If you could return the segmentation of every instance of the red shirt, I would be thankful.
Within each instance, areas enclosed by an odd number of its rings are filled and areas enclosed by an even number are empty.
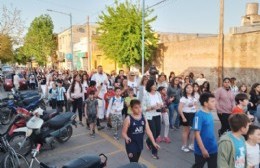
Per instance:
[[[96,93],[97,92],[97,88],[95,87],[88,87],[87,89],[87,93],[86,91],[85,95],[87,99],[88,97],[90,93],[90,92],[94,91]]]
[[[232,113],[233,114],[239,114],[244,113],[243,109],[242,109],[237,106],[233,108]]]
[[[113,97],[115,96],[115,92],[112,90],[108,90],[107,94],[106,92],[104,96],[105,104],[105,109],[107,109],[109,104],[109,100]]]

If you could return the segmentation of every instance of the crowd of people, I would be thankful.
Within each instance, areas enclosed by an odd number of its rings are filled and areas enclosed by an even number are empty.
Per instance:
[[[147,74],[139,78],[139,73],[130,71],[126,76],[124,71],[120,70],[118,76],[114,70],[110,75],[105,73],[102,66],[98,66],[97,70],[90,73],[83,71],[62,71],[37,69],[28,75],[31,89],[35,89],[35,85],[49,101],[50,106],[60,112],[67,111],[78,112],[79,124],[87,127],[90,131],[90,136],[95,138],[95,125],[99,131],[106,128],[113,130],[113,136],[116,141],[122,136],[126,143],[126,149],[130,162],[137,162],[143,149],[143,144],[144,132],[148,133],[145,143],[146,148],[151,151],[153,159],[159,159],[158,151],[160,147],[158,144],[163,142],[170,145],[169,129],[178,130],[182,127],[182,146],[179,148],[184,152],[194,151],[195,159],[194,168],[202,168],[206,162],[209,168],[219,167],[246,168],[246,167],[255,168],[259,166],[259,158],[260,128],[255,125],[260,114],[260,83],[254,83],[249,92],[249,87],[245,84],[237,86],[235,77],[223,79],[223,86],[215,90],[211,90],[210,83],[202,73],[196,80],[193,72],[186,76],[176,76],[174,72],[170,73],[168,78],[163,72],[156,76]],[[212,113],[216,111],[222,127],[217,131],[220,138],[218,144],[214,129],[214,121]],[[83,116],[87,120],[83,123]],[[122,127],[122,134],[118,132]]]

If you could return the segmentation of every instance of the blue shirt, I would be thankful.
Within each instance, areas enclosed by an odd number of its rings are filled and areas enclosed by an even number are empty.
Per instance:
[[[213,115],[210,113],[205,112],[201,110],[195,114],[193,125],[193,130],[196,131],[200,131],[200,135],[203,143],[205,147],[209,154],[213,154],[217,153],[218,149],[217,145],[217,141],[214,132],[214,122]],[[202,155],[202,153],[200,149],[196,140],[195,138],[194,147],[194,152],[195,154]]]
[[[126,149],[127,153],[134,153],[141,152],[143,149],[143,142],[145,130],[145,126],[146,122],[144,117],[143,114],[140,120],[138,120],[134,119],[130,114],[130,124],[127,133],[128,136],[131,140],[131,142],[127,144],[126,145]]]
[[[230,137],[231,138],[235,148],[235,167],[233,168],[245,168],[245,166],[246,148],[244,139],[242,137],[238,138],[234,136],[231,132],[228,133]]]

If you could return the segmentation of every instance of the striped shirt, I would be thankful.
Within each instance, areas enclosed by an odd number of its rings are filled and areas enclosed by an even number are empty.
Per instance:
[[[57,97],[58,102],[59,101],[63,101],[64,99],[64,93],[66,93],[66,91],[64,87],[57,87],[58,92]]]

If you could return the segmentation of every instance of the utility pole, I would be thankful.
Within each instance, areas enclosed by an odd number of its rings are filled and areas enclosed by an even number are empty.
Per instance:
[[[90,42],[91,44],[90,35],[90,20],[88,15],[87,20],[87,37],[88,35],[87,39],[88,37],[87,43],[88,41],[88,70],[91,71],[91,60],[92,62],[91,57],[91,46]]]
[[[71,69],[74,70],[74,63],[73,58],[74,60],[73,53],[73,35],[72,37],[73,33],[73,32],[72,28],[73,30],[72,22],[72,14],[71,13],[69,14],[70,18],[70,30],[71,36],[70,34],[71,40],[70,40],[71,54],[72,58],[71,59]]]
[[[223,77],[224,75],[224,71],[223,73],[224,65],[223,67],[224,63],[224,35],[223,31],[224,27],[224,0],[220,0],[220,9],[219,32],[219,38],[218,55],[218,86],[220,87],[222,84]]]
[[[144,42],[145,38],[145,0],[143,0],[142,11],[142,75],[144,75],[144,62],[145,50],[145,46]]]

